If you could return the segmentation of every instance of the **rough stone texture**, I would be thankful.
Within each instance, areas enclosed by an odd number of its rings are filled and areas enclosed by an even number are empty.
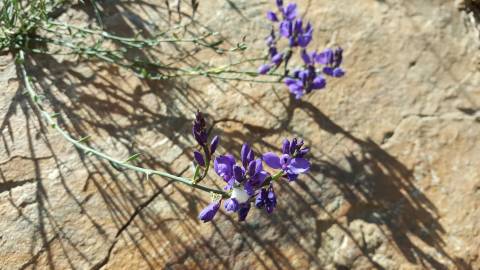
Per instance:
[[[214,128],[222,137],[221,151],[231,151],[237,155],[244,140],[249,140],[257,151],[278,150],[283,136],[301,136],[311,145],[314,165],[310,174],[293,184],[282,183],[277,189],[279,204],[274,216],[253,210],[246,223],[237,223],[235,217],[222,213],[211,224],[201,224],[196,217],[201,208],[208,203],[208,195],[155,177],[147,181],[144,175],[116,171],[107,163],[79,152],[43,123],[25,96],[12,57],[6,54],[0,58],[0,112],[2,141],[0,159],[0,269],[313,269],[480,269],[480,146],[478,142],[480,131],[480,59],[475,37],[469,34],[453,1],[448,0],[342,0],[336,1],[298,1],[305,18],[314,21],[316,47],[340,43],[345,49],[346,78],[329,83],[328,90],[315,93],[300,101],[292,101],[285,87],[235,82],[227,83],[206,79],[177,80],[165,82],[140,80],[127,71],[113,66],[61,56],[32,55],[29,59],[29,69],[53,111],[59,112],[62,125],[75,137],[92,136],[90,144],[122,159],[135,152],[142,152],[141,165],[187,175],[193,142],[189,132],[193,112],[199,107],[222,121]],[[255,57],[263,53],[263,38],[269,32],[263,14],[274,2],[213,0],[201,1],[197,18],[204,25],[218,31],[234,44],[245,35],[250,48],[245,55],[235,54],[232,58]],[[175,11],[169,16],[164,1],[149,3],[101,1],[107,30],[128,36],[140,28],[148,32],[180,19]],[[219,64],[227,62],[228,56],[216,54],[208,50],[192,51],[187,47],[177,48],[162,44],[161,51],[173,60],[192,53],[185,61],[187,65],[206,59]],[[95,22],[92,10],[79,4],[74,6],[58,19],[85,25]]]

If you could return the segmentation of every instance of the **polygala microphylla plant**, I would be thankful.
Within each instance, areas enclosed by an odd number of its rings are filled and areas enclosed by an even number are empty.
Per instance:
[[[269,56],[269,62],[261,66],[258,71],[233,70],[238,65],[264,59],[247,59],[218,67],[205,63],[201,65],[184,67],[147,59],[142,60],[128,57],[126,53],[132,48],[146,50],[152,50],[161,43],[184,43],[193,44],[198,48],[207,48],[221,54],[245,50],[247,46],[242,42],[230,47],[220,46],[224,40],[209,30],[205,34],[181,30],[187,25],[177,25],[149,38],[145,38],[140,35],[130,37],[118,36],[108,32],[102,27],[98,28],[82,27],[65,23],[48,17],[50,10],[61,10],[64,1],[50,1],[47,9],[42,0],[24,1],[29,8],[24,8],[15,1],[6,1],[6,8],[0,10],[0,25],[4,24],[7,28],[7,35],[0,43],[0,51],[8,50],[16,55],[16,64],[27,93],[32,101],[33,107],[42,117],[49,127],[55,130],[76,148],[107,162],[120,172],[131,170],[144,175],[148,179],[153,176],[160,176],[171,182],[179,183],[212,194],[213,200],[199,215],[199,219],[205,222],[211,221],[222,205],[228,213],[237,213],[239,221],[244,221],[252,207],[263,209],[268,213],[272,213],[277,205],[276,185],[283,180],[290,182],[296,181],[299,175],[309,172],[310,164],[306,156],[310,150],[304,146],[303,140],[285,139],[282,146],[282,153],[278,154],[271,152],[260,154],[254,152],[250,145],[244,143],[237,158],[228,153],[217,155],[220,136],[210,136],[211,128],[207,128],[207,122],[203,113],[197,111],[193,124],[192,133],[196,143],[196,148],[193,152],[195,170],[192,177],[185,177],[154,169],[142,167],[134,163],[141,154],[135,153],[126,159],[113,157],[85,143],[89,136],[76,139],[60,126],[58,113],[48,111],[43,103],[44,99],[33,82],[33,77],[29,75],[29,64],[34,62],[31,57],[37,53],[53,55],[57,54],[74,55],[88,59],[95,59],[124,68],[142,79],[161,80],[184,77],[199,76],[222,81],[237,81],[274,84],[283,82],[297,99],[312,91],[326,87],[326,77],[342,77],[345,73],[341,66],[343,58],[342,48],[326,49],[320,52],[308,49],[313,39],[313,26],[309,22],[305,24],[298,16],[297,4],[293,3],[285,5],[282,0],[276,0],[277,11],[269,11],[266,19],[275,24],[266,40]],[[225,183],[224,189],[206,186],[202,183],[212,166],[214,171]],[[289,61],[294,53],[303,59],[303,66],[295,69],[291,73],[288,67]],[[267,80],[254,78],[258,73],[277,78]],[[285,68],[285,73],[274,73],[282,64]],[[193,14],[201,2],[193,1]],[[61,50],[52,49],[44,44],[57,45]],[[282,39],[285,45],[282,51],[277,50]],[[55,33],[55,39],[44,35],[43,33]],[[93,45],[84,44],[85,39],[95,41]],[[119,48],[111,48],[110,42],[118,44]],[[97,20],[101,26],[101,16],[97,16]],[[36,42],[40,42],[41,46],[32,46]]]
[[[280,179],[285,179],[289,181],[295,181],[299,175],[308,172],[310,165],[309,161],[304,157],[310,150],[304,147],[304,142],[295,138],[290,141],[285,139],[283,143],[282,150],[283,154],[279,156],[272,152],[268,152],[256,158],[256,155],[248,144],[244,143],[240,152],[240,159],[238,163],[233,155],[229,154],[221,155],[217,156],[214,161],[214,172],[227,183],[224,188],[228,195],[227,198],[220,196],[215,196],[213,202],[203,209],[199,215],[199,219],[205,222],[211,221],[218,211],[224,198],[224,207],[227,212],[234,213],[238,213],[238,221],[244,221],[251,208],[253,202],[258,209],[265,209],[267,213],[272,213],[276,205],[276,195],[274,191],[274,183]],[[201,145],[207,141],[207,136],[198,136],[201,132],[201,128],[205,126],[202,114],[198,112],[194,124],[193,133],[197,142]],[[197,165],[204,167],[203,156],[200,163],[197,156],[202,154],[194,154]],[[276,171],[272,174],[264,170],[263,163]],[[218,141],[216,136],[212,142]],[[208,165],[205,170],[205,174],[208,169]]]
[[[266,64],[261,65],[257,71],[261,74],[265,74],[272,72],[280,66],[283,62],[285,66],[284,82],[296,99],[300,99],[303,96],[313,91],[325,88],[327,83],[324,75],[340,78],[346,73],[340,66],[343,59],[343,49],[339,48],[333,49],[328,48],[319,53],[316,50],[308,52],[308,46],[313,38],[313,27],[309,21],[304,27],[303,19],[297,17],[297,4],[291,3],[285,6],[281,0],[276,0],[276,5],[279,12],[267,11],[267,19],[277,24],[277,31],[274,26],[266,41],[268,48],[270,62]],[[288,65],[289,61],[295,48],[299,48],[299,53],[304,63],[303,67],[294,69],[293,73],[289,74]],[[277,48],[277,43],[279,40],[278,36],[288,40],[288,45],[283,52],[279,52]],[[322,65],[322,68],[317,68],[316,65]]]

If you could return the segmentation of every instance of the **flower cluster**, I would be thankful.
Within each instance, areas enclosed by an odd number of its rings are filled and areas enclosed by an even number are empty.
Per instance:
[[[271,152],[266,153],[256,159],[254,152],[248,144],[243,144],[241,151],[239,164],[231,154],[217,156],[214,161],[214,170],[226,183],[224,190],[228,191],[230,197],[224,201],[224,206],[225,210],[230,213],[237,212],[239,221],[244,221],[251,208],[252,202],[258,209],[264,209],[268,213],[272,213],[277,203],[276,195],[273,186],[274,182],[280,178],[284,178],[290,181],[296,180],[298,175],[307,172],[310,167],[310,163],[304,157],[309,152],[308,148],[303,147],[304,143],[295,139],[291,141],[285,140],[283,144],[283,153],[280,157]],[[199,215],[199,219],[205,222],[211,221],[219,209],[221,204],[222,200],[218,200],[207,206]],[[263,162],[268,166],[276,171],[272,174],[264,170]]]
[[[258,71],[261,74],[265,74],[277,68],[283,62],[287,65],[292,54],[292,50],[296,47],[300,47],[300,54],[304,63],[304,67],[295,69],[291,75],[286,72],[284,82],[288,87],[291,93],[298,99],[314,90],[322,89],[326,87],[326,80],[323,75],[334,77],[342,77],[345,73],[341,67],[343,50],[340,47],[334,50],[329,48],[320,53],[314,51],[308,52],[307,48],[313,38],[313,27],[309,22],[304,26],[303,20],[297,17],[297,5],[294,3],[290,3],[284,7],[283,0],[276,0],[276,5],[278,9],[278,13],[273,11],[267,11],[267,19],[274,23],[278,23],[278,32],[280,36],[288,40],[288,47],[285,53],[278,52],[277,45],[276,31],[272,30],[266,41],[269,51],[270,62],[266,64],[261,65]],[[323,65],[323,68],[316,69],[316,64]]]
[[[193,124],[192,132],[195,139],[203,151],[203,154],[197,150],[194,151],[194,158],[197,164],[201,167],[207,167],[211,160],[212,155],[213,155],[217,148],[220,140],[218,136],[215,136],[211,141],[209,147],[207,147],[208,137],[208,133],[206,127],[206,122],[204,117],[201,112],[197,112]]]

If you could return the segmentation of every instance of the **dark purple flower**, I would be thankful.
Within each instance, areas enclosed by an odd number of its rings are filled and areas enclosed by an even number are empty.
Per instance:
[[[213,202],[210,204],[200,212],[198,218],[204,222],[208,222],[212,220],[216,214],[220,206],[220,202]]]
[[[199,151],[195,150],[194,153],[194,157],[198,165],[202,166],[203,168],[205,165],[205,161],[203,156]]]
[[[219,144],[220,140],[219,136],[217,136],[219,135],[215,136],[212,140],[210,144],[210,153],[211,155],[214,154]]]
[[[278,8],[282,8],[283,4],[283,0],[276,0],[276,4]]]
[[[255,204],[257,208],[265,208],[267,212],[267,213],[271,214],[276,206],[276,196],[274,192],[273,187],[271,184],[268,189],[262,188],[260,192],[258,194],[255,201]]]
[[[306,173],[310,168],[310,163],[304,157],[308,152],[308,148],[303,148],[303,141],[299,144],[295,138],[291,143],[287,140],[284,141],[282,149],[283,153],[281,156],[279,156],[272,152],[265,153],[263,156],[263,159],[268,166],[274,169],[280,169],[284,171],[289,179],[290,180],[295,180],[299,174]]]
[[[273,22],[278,22],[278,18],[276,14],[272,11],[268,11],[267,14],[267,19],[268,19]]]
[[[198,143],[199,145],[204,146],[206,144],[208,136],[206,129],[206,124],[205,119],[202,113],[198,111],[197,110],[195,121],[194,119],[192,132],[195,139]]]
[[[225,201],[224,206],[226,210],[226,211],[231,212],[235,212],[239,210],[240,206],[238,202],[235,198],[230,198]]]
[[[227,186],[223,189],[228,190],[234,189],[234,193],[236,192],[240,195],[239,191],[235,191],[235,187],[243,186],[243,189],[249,197],[254,194],[254,189],[262,184],[269,175],[268,173],[263,170],[262,162],[260,158],[256,159],[255,158],[253,151],[246,143],[242,147],[241,154],[242,166],[236,165],[236,161],[232,155],[218,156],[214,161],[214,171],[227,182]],[[243,199],[237,200],[242,204]]]
[[[250,203],[245,203],[240,205],[240,208],[238,212],[238,221],[244,221],[246,218],[250,209]]]

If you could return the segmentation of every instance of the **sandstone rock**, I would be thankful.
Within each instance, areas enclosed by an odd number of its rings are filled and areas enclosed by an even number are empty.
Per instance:
[[[347,77],[330,81],[327,89],[313,93],[301,101],[292,101],[285,86],[220,81],[209,78],[194,78],[164,81],[141,80],[127,70],[96,61],[88,61],[69,56],[29,55],[28,69],[46,101],[46,109],[60,113],[59,122],[77,139],[91,134],[89,144],[121,159],[140,152],[140,165],[189,176],[193,139],[189,134],[192,115],[198,109],[204,110],[211,118],[224,119],[213,129],[223,137],[219,153],[230,152],[238,156],[243,141],[252,143],[256,151],[278,151],[283,137],[302,136],[312,148],[312,171],[295,183],[281,183],[276,190],[279,197],[278,208],[272,216],[257,210],[251,212],[247,222],[240,223],[222,210],[213,223],[203,224],[197,220],[198,213],[209,201],[209,195],[159,178],[114,169],[108,163],[78,151],[42,122],[25,97],[12,55],[0,56],[0,112],[2,141],[0,153],[0,269],[343,269],[480,269],[480,198],[479,169],[480,99],[477,40],[464,25],[461,15],[450,0],[418,1],[392,1],[320,0],[298,2],[301,13],[316,29],[313,47],[343,45]],[[201,32],[207,28],[217,31],[233,45],[244,40],[249,46],[246,52],[229,55],[162,43],[152,56],[159,60],[193,66],[204,60],[220,65],[265,53],[263,38],[270,32],[263,15],[275,2],[211,0],[201,2],[191,30]],[[142,28],[145,35],[174,24],[187,22],[189,9],[183,0],[179,15],[172,0],[169,13],[165,1],[128,2],[99,1],[107,30],[122,35],[132,35]],[[77,25],[96,25],[92,7],[77,4],[68,9],[57,19]],[[222,185],[212,173],[205,183]],[[130,50],[129,55],[147,57],[140,50]],[[244,66],[249,70],[257,70],[256,63]]]

